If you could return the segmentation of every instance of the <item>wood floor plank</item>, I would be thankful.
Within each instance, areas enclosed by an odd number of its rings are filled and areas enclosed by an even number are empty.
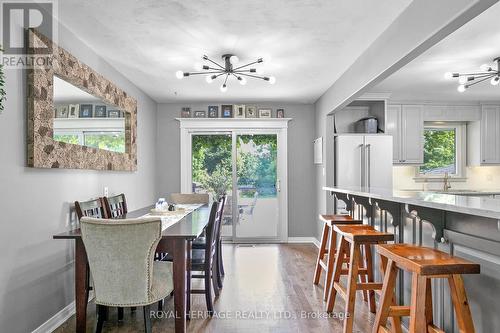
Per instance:
[[[240,333],[295,332],[342,332],[343,320],[339,319],[339,314],[344,312],[344,301],[338,300],[333,313],[328,316],[323,299],[323,282],[316,286],[312,283],[314,274],[318,248],[309,244],[276,244],[256,245],[252,247],[242,247],[231,244],[223,244],[225,271],[224,286],[219,297],[214,304],[216,315],[210,319],[206,314],[205,300],[203,295],[191,295],[191,319],[187,327],[188,332],[236,332]],[[124,321],[118,322],[116,309],[110,309],[108,322],[104,324],[103,332],[116,333],[143,332],[142,308],[132,312],[125,308]],[[368,305],[359,297],[355,309],[354,332],[371,332],[374,319],[374,315],[369,312]],[[152,318],[153,332],[174,332],[174,318]],[[88,307],[87,332],[91,333],[95,322],[95,305],[91,302]],[[75,320],[74,316],[54,332],[58,333],[75,332]],[[173,310],[173,299],[166,299],[162,316],[168,316]],[[200,281],[194,279],[192,288],[201,288]],[[342,283],[347,283],[343,278]]]

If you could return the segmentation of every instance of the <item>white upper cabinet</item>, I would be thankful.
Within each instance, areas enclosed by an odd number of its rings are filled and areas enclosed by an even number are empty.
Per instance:
[[[387,110],[386,129],[386,133],[393,136],[393,162],[396,164],[423,164],[423,109],[422,105],[388,105]]]
[[[468,144],[468,148],[467,152],[468,156],[468,166],[487,165],[493,165],[500,164],[500,105],[482,105],[481,110],[481,121],[468,124],[467,136]]]

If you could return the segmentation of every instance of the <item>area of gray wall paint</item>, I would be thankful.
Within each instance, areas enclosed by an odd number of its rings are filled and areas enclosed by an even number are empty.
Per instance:
[[[268,103],[264,104],[252,103],[264,107],[273,107],[273,112],[280,107],[285,108],[285,116],[294,119],[289,123],[288,132],[288,197],[289,237],[308,237],[315,236],[316,230],[315,219],[315,186],[312,143],[314,135],[314,109],[312,104],[282,104]],[[158,168],[159,193],[165,193],[176,192],[180,190],[180,138],[179,123],[175,118],[180,116],[181,107],[191,107],[192,111],[199,110],[207,110],[208,105],[219,105],[222,103],[201,103],[193,104],[186,103],[182,104],[158,104],[158,127],[157,131],[158,140],[157,144],[158,150]],[[239,102],[235,104],[245,104]]]
[[[59,44],[85,63],[115,83],[138,100],[138,172],[107,172],[80,170],[34,169],[26,167],[25,129],[26,125],[25,88],[25,74],[18,70],[6,70],[7,98],[5,111],[0,116],[0,211],[2,215],[0,226],[0,311],[0,331],[13,333],[20,332],[31,332],[74,300],[74,282],[73,257],[74,249],[70,241],[51,239],[52,235],[68,229],[70,202],[102,195],[103,187],[108,185],[110,193],[126,193],[130,209],[138,208],[152,202],[156,196],[155,178],[156,168],[156,134],[154,130],[156,121],[156,103],[132,84],[64,27],[59,27]]]
[[[436,2],[432,0],[422,0],[412,2],[388,28],[381,34],[353,64],[315,103],[315,133],[317,137],[325,137],[331,131],[327,125],[327,115],[336,109],[343,107],[405,65],[477,15],[478,15],[499,0],[479,0],[475,1],[463,0],[445,0]],[[323,166],[316,166],[316,208],[318,213],[326,212],[328,208],[327,201],[332,199],[321,188],[327,184],[326,172],[323,171]],[[333,151],[324,145],[324,158],[328,160]],[[319,240],[321,233],[321,225],[318,219],[317,223],[316,236]]]

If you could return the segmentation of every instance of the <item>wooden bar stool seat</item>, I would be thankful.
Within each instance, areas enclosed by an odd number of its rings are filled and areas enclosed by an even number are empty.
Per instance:
[[[386,244],[377,246],[377,251],[387,263],[380,302],[373,328],[373,333],[384,332],[390,332],[386,325],[388,317],[395,317],[410,316],[409,332],[415,333],[440,332],[445,332],[436,327],[433,322],[431,278],[447,278],[460,332],[474,333],[474,327],[461,274],[480,274],[480,266],[464,259],[452,256],[436,249],[404,244]],[[412,293],[410,306],[394,306],[392,302],[398,269],[412,273]],[[400,327],[396,328],[392,329],[401,331]]]
[[[324,222],[322,236],[319,250],[316,265],[313,283],[318,286],[322,271],[325,271],[326,275],[325,279],[324,298],[326,300],[330,286],[334,263],[337,239],[336,233],[333,231],[332,226],[339,224],[352,224],[361,225],[363,220],[357,220],[348,215],[326,215],[320,214],[319,219]]]
[[[371,226],[365,225],[360,226],[348,225],[336,225],[332,228],[340,237],[340,241],[337,248],[337,256],[335,262],[332,280],[327,303],[327,312],[332,312],[334,308],[337,292],[345,301],[345,316],[343,332],[348,333],[352,332],[353,328],[354,314],[356,295],[357,291],[368,292],[368,302],[370,311],[375,314],[375,290],[382,290],[382,283],[374,283],[371,244],[380,244],[394,240],[394,234],[378,231]],[[342,286],[340,282],[341,275],[347,275],[347,287]],[[360,282],[357,281],[363,274],[368,278]],[[365,261],[364,269],[360,269],[361,262]],[[347,264],[348,269],[344,269],[344,264]],[[364,259],[362,252],[364,248]]]

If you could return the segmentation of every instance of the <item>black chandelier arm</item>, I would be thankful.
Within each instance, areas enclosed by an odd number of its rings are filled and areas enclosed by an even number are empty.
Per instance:
[[[469,73],[456,73],[460,76],[478,76],[495,75],[499,75],[500,72],[498,71],[490,71],[488,72]]]
[[[228,72],[224,81],[223,85],[226,85],[229,75],[229,74]]]
[[[187,72],[183,74],[188,74],[187,76],[195,75],[212,74],[220,74],[220,73],[224,74],[225,72],[219,70],[219,71],[200,72]]]
[[[203,59],[212,63],[222,69],[225,70],[225,67],[224,67],[216,62],[212,60],[205,55],[203,58]]]
[[[491,75],[483,78],[482,79],[469,84],[466,84],[466,86],[467,88],[479,83],[480,83],[489,79],[496,76],[496,73],[495,75]]]
[[[262,61],[260,58],[259,60],[243,65],[233,69],[235,71],[242,68],[247,67],[254,64],[259,63],[263,62]]]
[[[265,80],[266,80],[266,77],[262,76],[253,75],[249,74],[241,73],[237,73],[244,76],[260,79]],[[267,77],[267,81],[268,79]]]

